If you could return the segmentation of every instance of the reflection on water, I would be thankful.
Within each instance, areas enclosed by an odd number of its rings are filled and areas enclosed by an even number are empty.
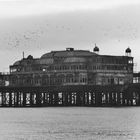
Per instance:
[[[84,107],[47,107],[45,108],[0,108],[0,140],[59,140],[63,139],[71,140],[75,139],[76,140],[140,140],[140,107],[135,107],[113,108],[106,108]]]

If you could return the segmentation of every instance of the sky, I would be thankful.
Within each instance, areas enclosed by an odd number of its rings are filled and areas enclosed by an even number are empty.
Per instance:
[[[134,71],[140,71],[140,54],[139,56],[140,48],[140,8],[140,0],[0,0],[0,57],[1,55],[0,64],[0,71],[4,72],[8,71],[10,65],[11,65],[16,61],[22,59],[22,52],[24,51],[26,57],[29,55],[33,55],[34,58],[39,58],[45,53],[49,52],[53,50],[65,50],[65,48],[72,47],[76,49],[80,49],[93,51],[96,43],[100,50],[100,54],[105,55],[125,55],[125,48],[130,47],[132,51],[132,55],[134,58]]]

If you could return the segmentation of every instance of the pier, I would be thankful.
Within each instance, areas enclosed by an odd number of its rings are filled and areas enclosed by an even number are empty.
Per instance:
[[[75,86],[58,86],[38,87],[12,87],[8,86],[0,87],[0,107],[39,107],[60,106],[88,106],[103,107],[128,106],[140,106],[140,84],[129,84],[131,85],[105,86]]]
[[[66,48],[66,50],[54,51],[49,52],[45,53],[39,58],[35,58],[31,55],[27,56],[27,58],[23,57],[23,58],[15,62],[9,66],[9,74],[0,74],[0,107],[38,107],[61,106],[85,106],[106,107],[119,106],[140,106],[140,77],[139,73],[134,73],[133,68],[134,65],[133,58],[131,55],[131,49],[128,47],[125,51],[125,56],[103,55],[99,54],[99,47],[95,45],[93,51],[83,50],[76,50],[73,48]]]

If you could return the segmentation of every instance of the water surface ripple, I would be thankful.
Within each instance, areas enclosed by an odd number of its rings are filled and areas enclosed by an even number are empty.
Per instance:
[[[0,140],[140,140],[140,107],[129,107],[113,108],[79,107],[48,107],[44,108],[0,108]]]

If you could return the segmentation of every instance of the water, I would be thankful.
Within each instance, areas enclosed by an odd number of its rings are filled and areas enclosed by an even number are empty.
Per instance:
[[[82,107],[48,107],[44,108],[0,108],[0,140],[140,140],[140,107],[108,108],[83,107]]]

